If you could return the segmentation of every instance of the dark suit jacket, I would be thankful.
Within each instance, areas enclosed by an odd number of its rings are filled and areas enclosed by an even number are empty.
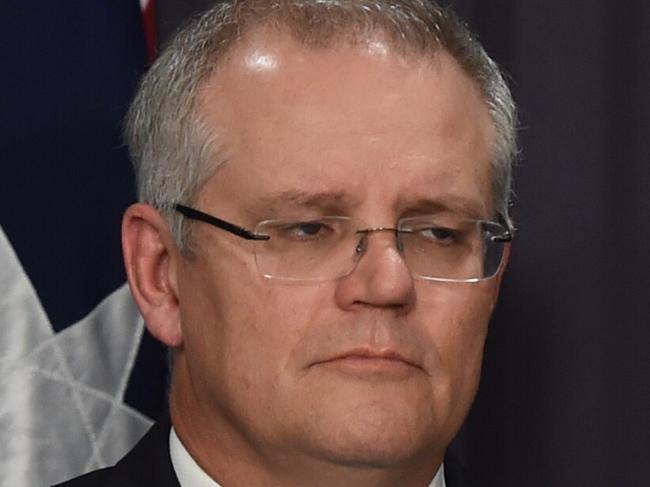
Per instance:
[[[171,426],[168,419],[164,419],[155,424],[128,454],[114,466],[98,470],[61,484],[55,487],[172,487],[181,487],[172,466],[169,450],[169,435]]]
[[[115,466],[93,472],[61,484],[56,487],[181,487],[172,466],[169,450],[169,435],[171,426],[168,419],[156,423],[135,447],[121,460]],[[447,487],[471,487],[465,478],[461,467],[448,455],[445,461],[445,476]]]

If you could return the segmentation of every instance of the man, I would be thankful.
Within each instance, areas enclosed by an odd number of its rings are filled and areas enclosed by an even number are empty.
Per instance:
[[[141,201],[127,210],[123,223],[123,247],[130,286],[151,333],[174,352],[169,421],[162,420],[129,455],[115,467],[79,479],[66,485],[299,486],[443,486],[456,487],[443,463],[446,449],[465,418],[477,389],[488,320],[495,305],[511,238],[507,209],[511,161],[515,152],[514,111],[510,94],[497,68],[452,14],[422,0],[243,0],[220,4],[182,31],[147,74],[129,116],[127,134],[137,172]]]

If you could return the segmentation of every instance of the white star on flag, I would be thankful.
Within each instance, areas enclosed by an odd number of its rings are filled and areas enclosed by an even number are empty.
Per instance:
[[[127,452],[151,425],[151,420],[123,402],[124,395],[144,330],[143,321],[125,284],[103,301],[86,317],[59,333],[55,333],[32,285],[0,226],[0,405],[0,486],[48,486],[88,471],[113,464]]]

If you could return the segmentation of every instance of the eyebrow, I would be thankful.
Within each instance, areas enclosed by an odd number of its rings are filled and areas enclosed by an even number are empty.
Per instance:
[[[287,190],[269,194],[261,197],[255,205],[256,208],[261,209],[274,215],[283,210],[300,209],[319,210],[326,213],[337,214],[343,212],[348,212],[360,204],[360,200],[347,192],[341,191],[316,191]],[[408,201],[401,207],[408,212],[429,213],[435,214],[444,213],[450,213],[462,215],[466,217],[479,219],[488,217],[490,210],[483,205],[480,200],[453,194],[441,194],[434,197],[422,197]]]
[[[341,191],[331,191],[313,192],[294,190],[289,190],[267,195],[260,199],[260,203],[266,208],[274,208],[291,206],[296,207],[314,209],[321,209],[325,210],[349,208],[356,206],[358,203],[357,199],[348,193]]]
[[[489,208],[485,207],[479,200],[456,195],[443,195],[432,198],[419,198],[411,202],[407,208],[430,213],[451,213],[460,214],[471,218],[475,218],[479,219],[488,217],[490,213]]]

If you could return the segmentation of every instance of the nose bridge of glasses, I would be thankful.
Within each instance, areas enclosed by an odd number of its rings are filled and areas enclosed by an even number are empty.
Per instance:
[[[393,227],[374,227],[370,228],[358,229],[355,233],[361,236],[355,250],[359,256],[365,253],[368,247],[368,242],[370,234],[375,233],[391,233],[394,235],[395,245],[400,254],[403,252],[403,245],[400,236],[403,231]]]

